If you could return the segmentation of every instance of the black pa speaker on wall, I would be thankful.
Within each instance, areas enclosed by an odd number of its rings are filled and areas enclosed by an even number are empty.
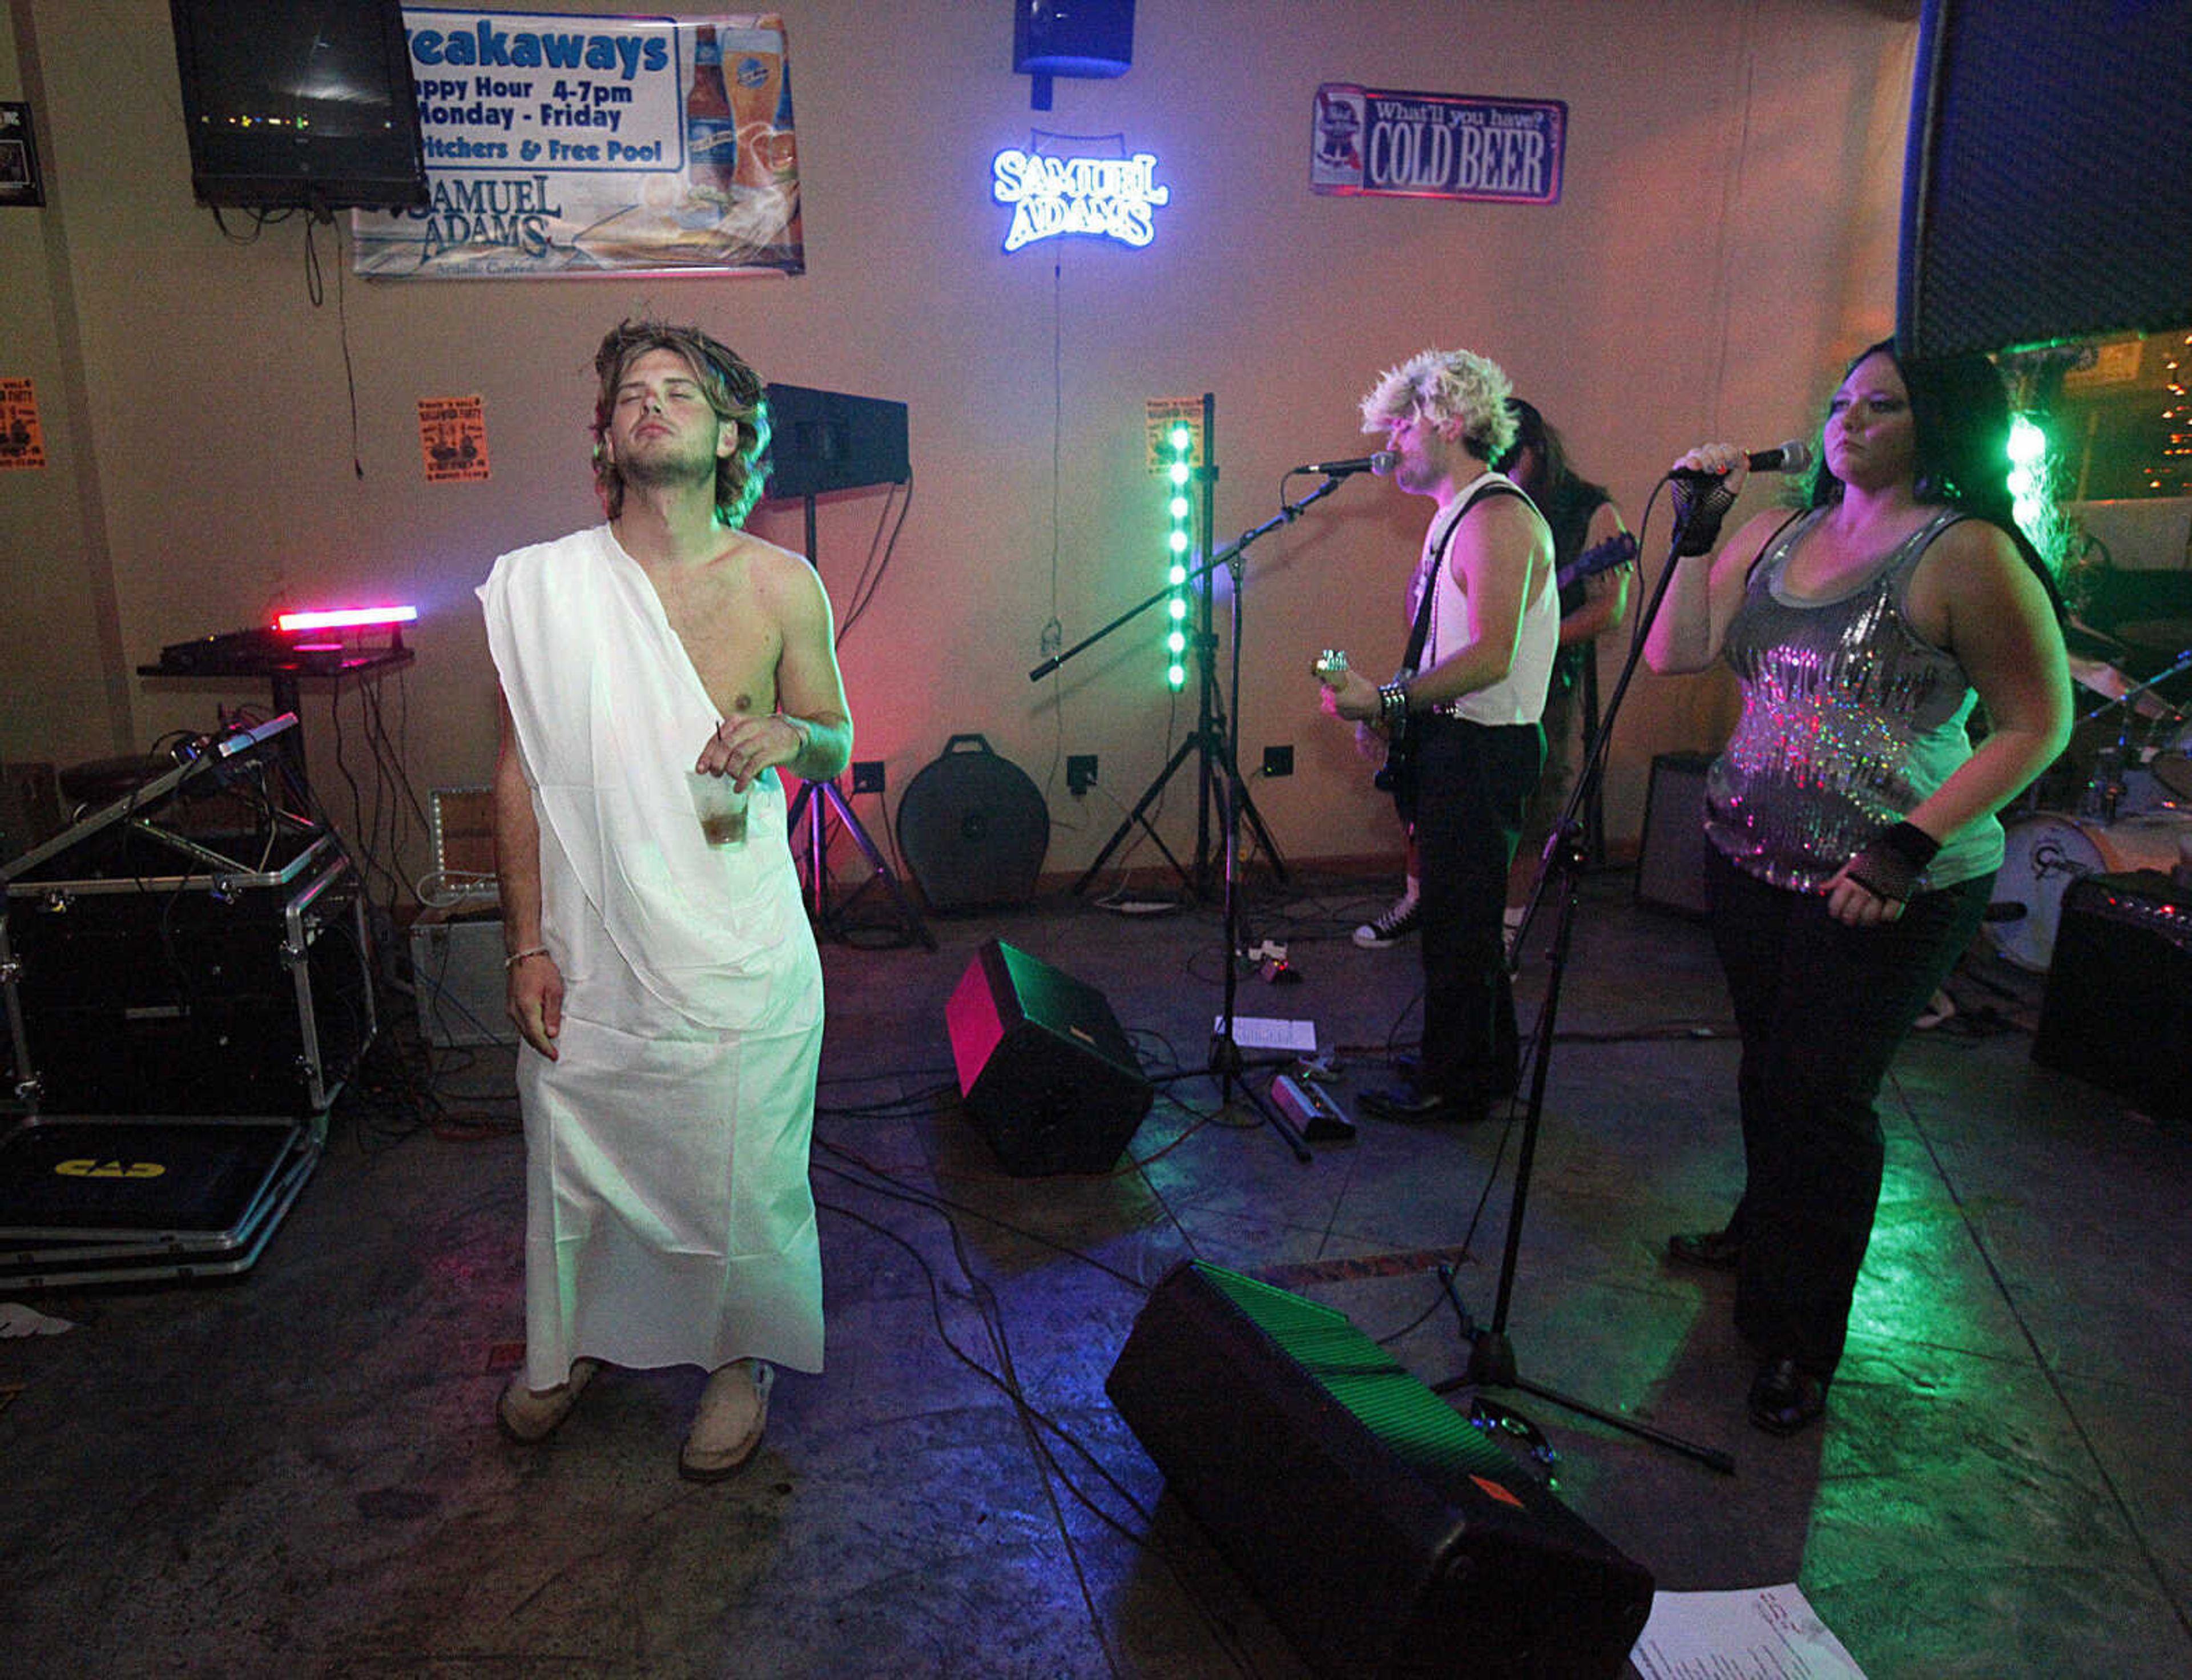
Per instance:
[[[1107,1393],[1178,1496],[1319,1673],[1341,1677],[1473,1677],[1473,1680],[1579,1680],[1621,1675],[1651,1611],[1653,1580],[1336,1311],[1217,1267],[1191,1261],[1174,1267],[1156,1287],[1106,1382]]]
[[[904,403],[773,383],[765,386],[771,429],[767,495],[773,499],[787,500],[883,483],[904,483],[910,478],[908,406]]]
[[[1903,184],[1897,341],[1905,356],[1996,351],[2119,330],[2182,327],[2192,319],[2192,176],[2181,149],[2192,123],[2192,0],[2126,0],[2104,7],[2064,4],[2061,0],[1925,0]]]
[[[1023,1176],[1065,1172],[1103,1172],[1112,1167],[1152,1103],[1154,1093],[1123,1031],[1099,990],[993,938],[982,945],[946,1004],[947,1026],[964,1106],[1008,1173]]]
[[[1135,0],[1014,0],[1013,71],[1019,73],[1076,77],[1116,77],[1131,68]]]

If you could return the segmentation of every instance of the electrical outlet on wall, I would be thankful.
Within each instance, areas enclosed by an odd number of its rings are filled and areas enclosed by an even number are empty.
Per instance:
[[[1290,776],[1293,772],[1293,747],[1290,745],[1267,746],[1263,748],[1262,774],[1266,779]]]
[[[886,791],[885,761],[855,761],[851,766],[852,791],[855,795],[871,793],[881,795]]]
[[[1098,780],[1098,756],[1093,754],[1069,754],[1065,763],[1068,791],[1076,797],[1084,796],[1088,788]]]

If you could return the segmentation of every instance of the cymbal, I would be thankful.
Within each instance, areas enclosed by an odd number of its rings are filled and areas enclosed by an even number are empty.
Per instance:
[[[2067,658],[2069,672],[2077,684],[2114,702],[2128,702],[2133,713],[2154,722],[2173,717],[2176,712],[2151,689],[2144,687],[2113,665],[2072,654]]]
[[[2123,640],[2145,649],[2192,650],[2192,618],[2169,618],[2119,624],[2115,633]]]
[[[2120,657],[2129,651],[2126,643],[2115,636],[2098,629],[2072,614],[2069,618],[2064,631],[2066,643],[2074,652],[2082,649],[2096,654]]]

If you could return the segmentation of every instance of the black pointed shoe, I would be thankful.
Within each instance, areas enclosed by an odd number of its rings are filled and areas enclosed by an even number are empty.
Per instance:
[[[1742,1237],[1727,1228],[1709,1231],[1674,1234],[1668,1238],[1667,1248],[1670,1258],[1681,1263],[1718,1271],[1732,1271],[1739,1265],[1742,1246]]]
[[[1379,1119],[1404,1124],[1477,1122],[1487,1118],[1489,1103],[1484,1097],[1458,1098],[1404,1089],[1367,1089],[1356,1093],[1356,1102],[1364,1111]]]
[[[1752,1425],[1770,1433],[1784,1437],[1795,1434],[1818,1421],[1824,1411],[1826,1382],[1800,1367],[1793,1357],[1783,1357],[1761,1364],[1748,1394],[1748,1410]]]

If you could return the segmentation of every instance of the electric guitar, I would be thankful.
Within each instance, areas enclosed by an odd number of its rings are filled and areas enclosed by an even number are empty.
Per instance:
[[[1638,544],[1634,534],[1623,530],[1578,555],[1575,558],[1556,571],[1556,588],[1564,590],[1597,574],[1618,568],[1633,561],[1638,553]]]
[[[1387,732],[1386,759],[1373,776],[1373,786],[1393,795],[1404,808],[1412,802],[1416,740],[1407,729],[1404,713]],[[1635,535],[1624,529],[1581,553],[1556,573],[1556,588],[1564,589],[1601,573],[1630,563],[1639,552]],[[1312,666],[1319,682],[1336,687],[1351,670],[1346,652],[1329,648],[1321,650]],[[1393,680],[1404,681],[1416,673],[1403,669]]]
[[[1386,731],[1386,754],[1384,763],[1373,776],[1373,786],[1379,791],[1395,794],[1398,802],[1404,797],[1396,790],[1413,791],[1408,785],[1413,775],[1414,741],[1407,728],[1404,713]],[[1348,654],[1342,649],[1325,649],[1313,662],[1313,670],[1320,683],[1336,687],[1350,674],[1350,667]],[[1402,680],[1414,673],[1403,670],[1394,680]]]

